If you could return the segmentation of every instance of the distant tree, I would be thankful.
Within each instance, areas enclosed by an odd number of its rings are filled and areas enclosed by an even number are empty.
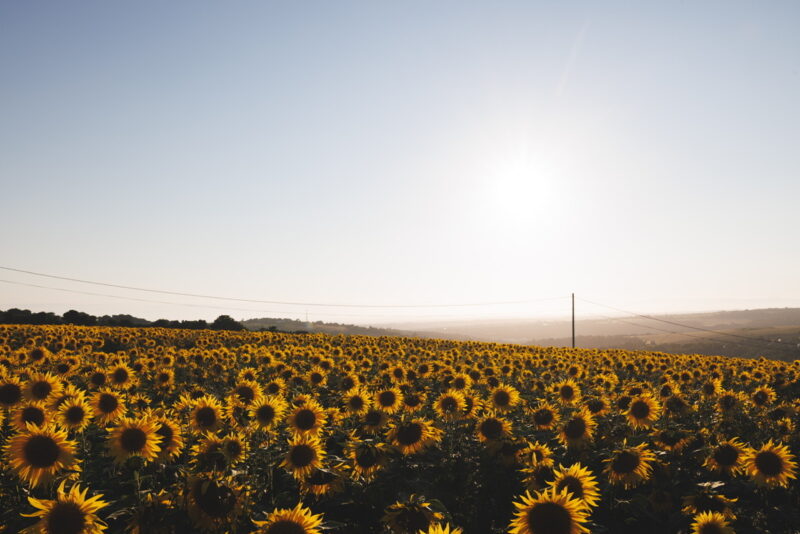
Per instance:
[[[239,331],[244,330],[244,326],[234,319],[228,315],[221,315],[211,324],[211,329],[218,330],[230,330]]]
[[[84,326],[93,326],[97,324],[97,319],[96,317],[86,313],[73,310],[69,310],[63,314],[62,318],[64,323],[68,324]]]

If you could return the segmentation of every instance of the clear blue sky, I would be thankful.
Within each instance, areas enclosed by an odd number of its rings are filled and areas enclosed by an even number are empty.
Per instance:
[[[491,302],[566,295],[573,291],[588,298],[647,312],[800,305],[800,2],[192,2],[6,2],[0,3],[0,264],[39,272],[144,287],[268,300],[390,304]],[[216,303],[217,309],[129,301],[0,283],[0,308],[19,307],[60,312],[73,307],[94,313],[128,312],[151,318],[278,315],[305,316],[306,307]],[[567,311],[561,302],[528,305],[422,309],[307,308],[312,319],[358,322],[445,315],[526,316]],[[0,271],[2,280],[203,306],[210,301],[95,287]]]

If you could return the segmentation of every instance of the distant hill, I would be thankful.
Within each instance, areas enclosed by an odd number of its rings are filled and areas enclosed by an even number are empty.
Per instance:
[[[766,309],[663,315],[651,316],[668,323],[637,317],[625,317],[576,321],[576,345],[585,348],[619,348],[633,350],[651,350],[675,353],[693,353],[751,357],[762,356],[789,360],[800,359],[800,308],[771,308]],[[571,322],[567,320],[531,320],[458,321],[425,325],[410,323],[402,323],[391,325],[397,328],[415,328],[426,336],[452,337],[457,335],[476,340],[551,346],[571,346]],[[720,334],[700,330],[696,328],[726,333]]]
[[[245,328],[252,331],[259,331],[263,330],[272,331],[302,333],[323,333],[333,335],[341,334],[348,335],[391,336],[400,336],[419,337],[414,331],[403,331],[395,329],[335,323],[328,323],[320,321],[311,322],[282,318],[256,318],[239,321]]]

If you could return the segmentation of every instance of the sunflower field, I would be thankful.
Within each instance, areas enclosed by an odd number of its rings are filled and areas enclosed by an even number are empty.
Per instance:
[[[800,363],[644,352],[551,348],[410,338],[60,326],[4,326],[0,328],[0,531],[74,534],[108,532],[138,533],[407,534],[753,533],[800,533],[800,484],[797,475]]]

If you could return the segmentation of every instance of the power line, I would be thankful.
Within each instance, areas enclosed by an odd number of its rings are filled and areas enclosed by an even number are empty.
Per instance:
[[[522,304],[568,298],[564,296],[512,301],[504,301],[473,303],[440,304],[345,304],[263,300],[227,297],[145,288],[86,280],[31,271],[8,267],[0,266],[0,269],[15,272],[36,276],[86,284],[152,293],[217,300],[269,304],[289,305],[315,307],[369,308],[436,308],[459,307],[470,307],[498,305]]]
[[[170,305],[206,309],[215,309],[227,311],[236,311],[269,314],[294,314],[298,315],[302,313],[298,311],[294,312],[283,310],[266,310],[201,304],[197,304],[158,300],[84,291],[8,280],[0,279],[0,283],[16,285],[63,292],[77,294],[140,302]],[[357,313],[325,312],[319,312],[318,316],[327,317],[391,317],[397,320],[402,320],[422,318],[458,318],[462,316],[449,314],[416,314],[412,316],[407,316],[392,314],[381,314],[373,312]]]
[[[713,338],[704,336],[699,336],[682,332],[677,332],[669,330],[658,328],[651,325],[645,325],[628,321],[618,318],[602,315],[604,314],[595,314],[606,319],[623,323],[641,328],[655,330],[661,332],[682,336],[705,340],[712,341],[721,341],[717,338]],[[724,342],[750,348],[764,349],[764,346],[748,343],[744,343],[731,340],[721,340]],[[638,336],[634,334],[632,335],[625,335],[627,336]]]
[[[720,335],[724,335],[749,341],[753,341],[763,343],[773,343],[797,348],[795,344],[782,342],[782,341],[757,338],[704,328],[659,318],[622,309],[581,298],[579,300],[598,306],[610,309],[633,316],[691,329]]]

